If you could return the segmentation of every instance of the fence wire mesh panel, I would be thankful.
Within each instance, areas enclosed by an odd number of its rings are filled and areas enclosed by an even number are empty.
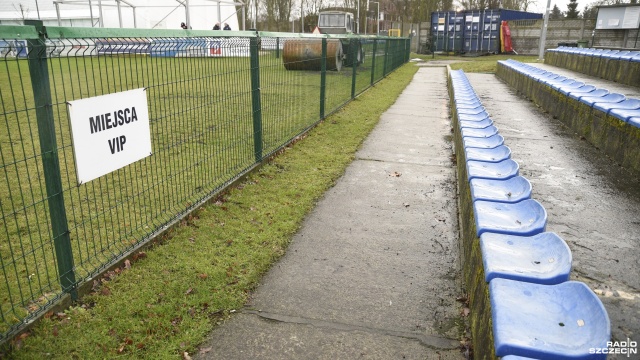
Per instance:
[[[279,33],[226,32],[224,37],[213,31],[90,29],[55,27],[42,28],[37,22],[31,26],[0,26],[0,214],[0,265],[3,277],[0,282],[0,342],[9,338],[67,294],[75,297],[76,286],[86,283],[208,199],[264,159],[283,147],[328,115],[408,60],[407,38],[311,36]],[[69,109],[74,101],[143,88],[147,99],[152,155],[90,181],[79,182]],[[107,125],[94,124],[97,131],[109,130]]]

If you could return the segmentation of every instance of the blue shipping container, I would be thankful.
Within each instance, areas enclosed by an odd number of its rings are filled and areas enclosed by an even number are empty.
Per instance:
[[[438,52],[473,53],[500,53],[500,27],[502,21],[528,19],[541,19],[543,14],[503,9],[487,9],[485,10],[468,10],[461,12],[433,12],[431,19],[431,28],[432,50]]]

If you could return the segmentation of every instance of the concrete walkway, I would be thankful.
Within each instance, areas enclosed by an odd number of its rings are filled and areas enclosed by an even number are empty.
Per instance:
[[[548,214],[547,231],[555,232],[567,242],[572,251],[573,263],[571,278],[585,283],[600,296],[611,320],[612,339],[619,341],[640,339],[640,183],[638,179],[617,165],[600,151],[574,134],[560,122],[543,113],[532,103],[521,98],[515,91],[492,74],[466,74],[512,153],[512,158],[519,163],[521,174],[531,181],[533,189],[532,197],[541,202]],[[599,79],[597,86],[622,91],[627,87]],[[560,73],[555,67],[552,71]]]
[[[452,151],[445,67],[421,68],[393,106],[381,117],[380,122],[337,184],[327,192],[294,238],[285,255],[264,278],[247,306],[214,331],[196,359],[461,359],[459,338],[461,305],[455,301],[462,292],[459,277],[456,190]]]

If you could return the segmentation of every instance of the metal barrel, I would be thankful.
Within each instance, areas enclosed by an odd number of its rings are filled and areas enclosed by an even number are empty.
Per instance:
[[[284,65],[287,70],[308,70],[321,71],[322,43],[322,39],[290,39],[285,41],[283,51],[283,61]],[[342,67],[343,53],[342,45],[339,39],[327,39],[327,58],[326,62],[327,70],[331,70],[340,71]]]

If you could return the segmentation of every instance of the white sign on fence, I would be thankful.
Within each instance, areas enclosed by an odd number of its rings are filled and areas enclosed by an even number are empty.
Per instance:
[[[78,183],[82,184],[121,168],[150,155],[152,151],[146,90],[142,88],[68,102],[68,109],[70,118]]]

